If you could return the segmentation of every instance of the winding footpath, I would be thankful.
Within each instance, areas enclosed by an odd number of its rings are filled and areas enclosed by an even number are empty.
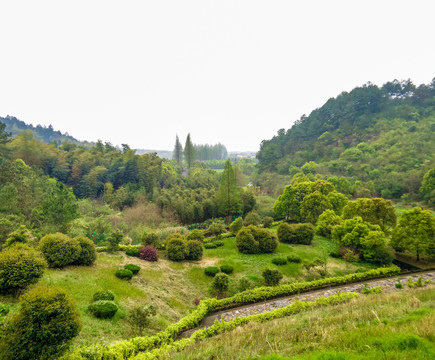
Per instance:
[[[377,286],[381,286],[384,293],[395,291],[399,291],[402,289],[397,289],[395,285],[400,277],[403,288],[407,288],[406,282],[408,278],[415,282],[421,276],[423,281],[430,280],[435,284],[435,270],[423,273],[407,274],[387,278],[377,279],[327,288],[319,290],[310,291],[299,294],[275,299],[253,304],[230,309],[217,312],[203,319],[198,327],[184,332],[180,334],[180,338],[186,338],[196,331],[211,326],[216,319],[224,321],[230,321],[238,317],[243,317],[251,315],[258,314],[270,311],[290,305],[296,301],[313,301],[320,297],[328,297],[339,292],[354,292],[361,293],[361,290],[366,286],[370,288]]]

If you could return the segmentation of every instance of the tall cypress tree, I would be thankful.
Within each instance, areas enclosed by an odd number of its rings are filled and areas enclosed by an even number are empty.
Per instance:
[[[183,153],[183,149],[181,143],[180,143],[178,135],[176,135],[176,140],[174,149],[173,153],[173,157],[176,161],[179,166],[181,165],[182,157]]]
[[[241,213],[241,201],[239,196],[239,192],[237,187],[235,174],[232,166],[230,160],[226,160],[225,167],[222,176],[218,194],[218,206],[220,214],[228,216],[239,214]]]
[[[193,165],[195,158],[195,152],[193,144],[191,140],[190,133],[187,136],[185,145],[184,150],[184,157],[185,159],[187,164],[187,168],[190,169]]]

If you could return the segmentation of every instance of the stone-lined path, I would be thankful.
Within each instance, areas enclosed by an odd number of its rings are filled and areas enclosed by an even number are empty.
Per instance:
[[[421,275],[423,280],[430,280],[435,284],[435,270],[427,273],[399,275],[394,277],[370,280],[346,285],[336,286],[319,290],[305,292],[300,294],[284,297],[244,306],[221,311],[213,314],[203,319],[199,327],[184,332],[179,336],[184,338],[189,337],[194,332],[198,330],[212,325],[216,319],[226,321],[230,321],[238,317],[243,317],[270,311],[290,305],[296,301],[313,301],[320,297],[328,297],[339,292],[354,292],[361,293],[361,291],[366,285],[370,288],[377,286],[381,286],[384,293],[401,290],[396,288],[397,279],[400,278],[404,288],[407,288],[406,282],[409,277],[415,282]]]

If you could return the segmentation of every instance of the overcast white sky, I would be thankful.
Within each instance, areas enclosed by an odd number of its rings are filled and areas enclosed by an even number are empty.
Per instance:
[[[415,84],[428,83],[435,77],[435,34],[434,25],[435,1],[408,0],[320,1],[234,1],[181,0],[127,1],[43,1],[0,0],[0,116],[12,115],[28,123],[48,125],[83,140],[103,140],[116,144],[127,143],[136,148],[172,150],[177,132],[183,144],[188,131],[194,143],[224,143],[229,150],[258,150],[261,140],[270,138],[281,128],[288,128],[303,114],[308,114],[328,99],[370,81],[379,85],[394,79],[411,79]]]

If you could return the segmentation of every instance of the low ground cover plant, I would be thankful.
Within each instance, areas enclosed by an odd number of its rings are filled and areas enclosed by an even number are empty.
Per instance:
[[[141,268],[138,266],[134,264],[126,264],[125,266],[124,264],[124,269],[130,270],[131,271],[133,275],[135,275],[139,272]]]

